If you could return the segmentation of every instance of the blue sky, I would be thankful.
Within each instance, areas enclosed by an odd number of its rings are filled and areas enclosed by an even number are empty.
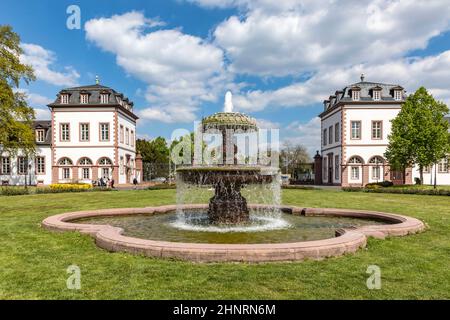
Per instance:
[[[410,92],[424,84],[439,99],[450,103],[450,6],[443,0],[369,0],[365,1],[297,0],[270,1],[266,0],[219,0],[113,1],[109,0],[83,1],[50,1],[1,0],[0,9],[0,24],[10,24],[21,36],[25,52],[22,60],[35,66],[37,81],[21,88],[28,93],[30,104],[35,107],[39,118],[49,117],[45,105],[52,100],[61,88],[94,83],[97,74],[101,83],[122,92],[135,102],[135,110],[140,117],[138,134],[143,137],[170,136],[175,128],[192,128],[193,121],[222,109],[224,93],[228,90],[233,91],[235,108],[258,119],[263,127],[279,127],[281,140],[304,144],[312,154],[318,148],[320,139],[318,115],[322,109],[322,101],[335,91],[359,80],[359,75],[364,72],[367,80],[401,84]],[[66,26],[68,5],[78,5],[81,11],[81,30],[69,30]]]

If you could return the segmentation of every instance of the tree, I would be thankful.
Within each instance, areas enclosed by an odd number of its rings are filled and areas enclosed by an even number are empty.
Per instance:
[[[137,151],[141,154],[144,164],[144,176],[151,179],[157,177],[164,176],[168,176],[169,168],[169,149],[166,140],[162,137],[158,137],[150,141],[142,139],[137,139],[136,144]]]
[[[25,94],[17,91],[22,80],[27,84],[36,79],[35,78],[32,67],[21,63],[20,56],[23,52],[20,46],[20,37],[12,30],[11,26],[0,26],[0,143],[2,150],[12,154],[16,153],[20,149],[27,155],[33,154],[35,147],[35,142],[34,133],[32,129],[32,122],[35,117],[33,109],[27,105]]]
[[[444,103],[436,101],[430,93],[422,86],[412,95],[408,97],[397,117],[392,122],[392,130],[389,136],[389,144],[387,149],[385,155],[392,167],[403,170],[414,165],[419,166],[420,178],[420,183],[423,183],[423,170],[445,157],[450,150],[448,127],[448,123],[443,117],[450,111]]]
[[[285,142],[282,149],[280,153],[280,167],[285,174],[291,173],[295,170],[301,168],[305,164],[311,162],[311,159],[305,147],[301,145],[294,145],[289,142]]]

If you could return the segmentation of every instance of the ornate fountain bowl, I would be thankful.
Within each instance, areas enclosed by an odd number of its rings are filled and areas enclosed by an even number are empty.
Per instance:
[[[258,131],[257,123],[256,119],[252,118],[245,114],[237,112],[219,112],[210,116],[203,118],[202,123],[204,130],[213,129],[229,129],[227,128],[240,129],[246,131]]]
[[[199,166],[183,167],[177,168],[177,172],[182,180],[184,182],[201,185],[209,186],[214,185],[220,182],[238,184],[242,185],[246,184],[263,183],[271,183],[277,173],[275,169],[269,172],[266,168],[258,166],[238,166],[225,165],[221,166]]]

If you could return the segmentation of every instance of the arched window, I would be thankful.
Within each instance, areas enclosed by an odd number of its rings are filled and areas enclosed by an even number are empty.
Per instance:
[[[360,165],[362,165],[362,160],[360,157],[354,156],[350,158],[348,162],[351,165],[350,170],[350,179],[353,180],[359,180],[360,178]]]
[[[65,166],[69,165],[73,165],[73,164],[72,160],[66,157],[62,158],[61,158],[58,163],[60,165]]]
[[[372,167],[371,169],[372,175],[372,179],[375,180],[379,181],[378,180],[382,179],[382,166],[384,162],[384,160],[382,157],[378,156],[374,156],[374,157],[370,159],[369,163]]]
[[[79,161],[79,165],[84,166],[92,165],[92,161],[89,158],[85,157],[83,159],[82,157]]]
[[[362,159],[359,157],[353,156],[355,157],[350,158],[348,162],[350,164],[362,164]]]
[[[377,164],[375,165],[383,164],[384,162],[383,158],[379,156],[376,156],[372,158],[371,159],[369,162],[371,164]]]
[[[107,166],[112,165],[112,161],[108,158],[104,157],[100,159],[99,160],[98,162],[100,166]]]

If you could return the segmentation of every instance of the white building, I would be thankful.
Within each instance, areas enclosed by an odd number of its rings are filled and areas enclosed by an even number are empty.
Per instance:
[[[121,94],[110,88],[98,84],[89,86],[70,88],[60,91],[55,101],[47,106],[51,109],[51,121],[35,121],[34,126],[37,147],[34,159],[29,161],[19,153],[16,157],[2,153],[0,173],[0,178],[3,185],[22,185],[26,182],[32,185],[41,184],[79,182],[90,183],[101,178],[114,179],[116,185],[131,183],[135,176],[140,182],[142,166],[139,159],[136,167],[136,152],[135,145],[137,116],[133,112],[133,103]]]
[[[319,115],[321,119],[321,155],[316,155],[316,183],[346,186],[362,186],[372,182],[392,181],[396,184],[404,183],[409,184],[414,183],[414,178],[419,177],[418,168],[411,168],[403,172],[391,170],[384,156],[388,143],[388,136],[391,130],[391,120],[395,118],[405,100],[406,96],[404,89],[398,85],[368,82],[364,81],[364,76],[361,76],[361,81],[346,87],[324,101],[324,111]],[[450,184],[450,173],[447,159],[443,159],[436,167],[437,184]],[[432,183],[432,167],[424,172],[424,184]]]

